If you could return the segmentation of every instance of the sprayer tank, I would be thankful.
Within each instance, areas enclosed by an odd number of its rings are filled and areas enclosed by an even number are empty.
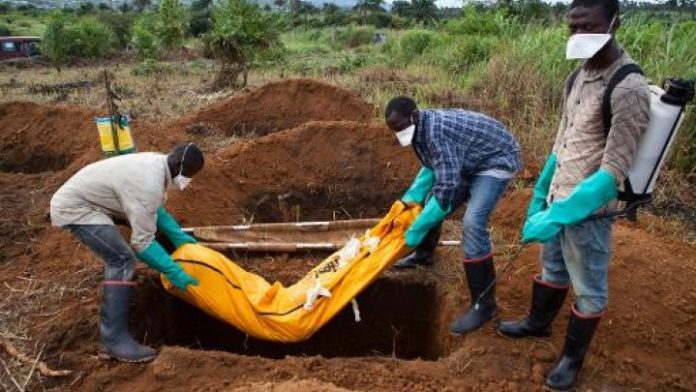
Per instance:
[[[653,190],[657,176],[668,154],[669,148],[677,135],[677,131],[683,118],[683,106],[664,102],[661,98],[666,92],[659,87],[651,84],[650,101],[650,121],[646,131],[640,141],[633,163],[628,172],[631,186],[635,194],[650,194]]]

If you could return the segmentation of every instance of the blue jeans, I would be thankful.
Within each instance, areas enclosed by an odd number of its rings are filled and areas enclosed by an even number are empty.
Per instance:
[[[572,283],[577,299],[575,304],[578,311],[584,314],[594,314],[603,312],[606,306],[608,298],[608,288],[607,277],[611,251],[611,231],[613,219],[608,218],[587,220],[579,224],[565,227],[554,240],[543,245],[540,257],[543,269],[542,276],[543,281],[559,285],[566,285]]]
[[[490,217],[503,194],[510,179],[502,179],[485,175],[478,175],[473,177],[467,184],[467,188],[468,198],[466,210],[463,219],[463,236],[462,245],[465,256],[469,260],[474,259],[478,259],[489,255],[492,251],[492,245],[488,225]]]
[[[115,226],[111,225],[68,225],[64,227],[69,230],[77,237],[91,250],[103,259],[105,263],[105,280],[110,281],[132,281],[135,269],[135,256],[133,251]]]

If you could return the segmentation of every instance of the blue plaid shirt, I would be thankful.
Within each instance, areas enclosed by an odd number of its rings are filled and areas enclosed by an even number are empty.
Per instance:
[[[442,207],[454,209],[463,202],[467,191],[466,184],[471,176],[488,169],[499,169],[513,173],[521,169],[520,147],[512,134],[498,121],[483,114],[464,110],[433,110],[420,110],[420,117],[413,145],[415,151],[423,165],[433,170],[435,174],[435,181],[432,192]]]

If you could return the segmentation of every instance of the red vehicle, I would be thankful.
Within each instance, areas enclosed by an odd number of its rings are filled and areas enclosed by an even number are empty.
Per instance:
[[[38,44],[41,40],[41,37],[25,36],[17,36],[15,37],[0,37],[0,61],[5,60],[23,58],[30,58],[39,54]]]

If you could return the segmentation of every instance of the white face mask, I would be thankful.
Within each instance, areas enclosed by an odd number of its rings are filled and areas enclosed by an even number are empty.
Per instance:
[[[185,159],[186,153],[191,143],[189,143],[186,147],[182,155],[182,160],[181,164],[180,171],[173,179],[174,184],[175,183],[179,190],[183,191],[190,183],[192,180],[192,178],[186,177],[182,175],[183,169],[183,164]]]
[[[610,24],[609,30],[604,34],[576,34],[571,36],[568,41],[566,51],[566,57],[568,60],[581,59],[589,59],[595,56],[609,41],[612,37],[611,31],[616,19],[615,15]]]
[[[396,136],[401,146],[405,147],[409,146],[412,142],[416,127],[414,123],[408,127],[398,132],[396,132]]]
[[[186,177],[180,174],[173,178],[173,181],[182,192],[188,185],[189,185],[192,180],[192,178]]]

